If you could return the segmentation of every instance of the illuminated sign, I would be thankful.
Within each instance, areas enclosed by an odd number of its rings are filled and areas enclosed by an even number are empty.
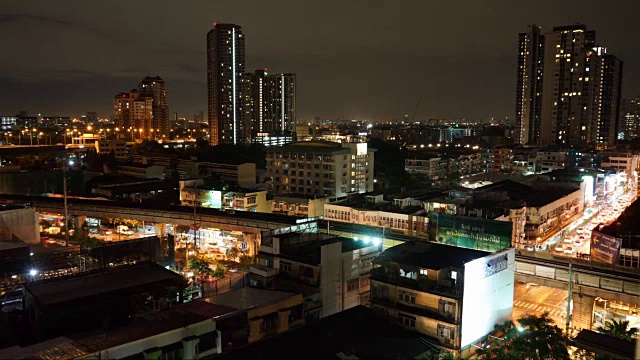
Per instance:
[[[590,258],[592,261],[610,264],[614,265],[619,263],[620,256],[622,238],[617,238],[597,231],[593,231],[590,250]]]
[[[512,223],[508,222],[478,218],[436,213],[430,215],[429,220],[430,227],[429,232],[429,240],[462,247],[495,252],[511,246],[512,232]]]
[[[495,274],[499,272],[507,269],[508,265],[508,254],[504,254],[498,256],[491,259],[486,262],[485,273],[485,278]]]

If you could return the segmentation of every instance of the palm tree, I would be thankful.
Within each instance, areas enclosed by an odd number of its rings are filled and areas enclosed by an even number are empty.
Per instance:
[[[495,338],[489,347],[478,351],[478,355],[479,359],[496,360],[520,360],[524,359],[539,360],[569,360],[569,357],[564,336],[561,329],[552,323],[554,322],[549,317],[547,312],[540,316],[529,316],[523,317],[518,320],[519,326],[516,327],[514,323],[509,321],[501,325],[495,327],[497,337],[500,336],[499,340]]]
[[[597,328],[598,332],[609,335],[629,341],[632,341],[632,337],[638,332],[638,328],[629,328],[629,321],[625,320],[613,320],[606,322],[604,327],[601,326]]]

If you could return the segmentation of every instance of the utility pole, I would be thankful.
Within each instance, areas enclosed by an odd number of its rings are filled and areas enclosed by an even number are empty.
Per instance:
[[[571,318],[571,311],[572,289],[572,281],[573,283],[572,274],[572,263],[570,260],[569,264],[568,279],[568,295],[566,311],[566,336],[569,337],[569,333]]]
[[[68,211],[67,190],[67,177],[66,164],[63,163],[63,188],[64,196],[65,228],[65,246],[68,246],[69,240],[69,230]]]

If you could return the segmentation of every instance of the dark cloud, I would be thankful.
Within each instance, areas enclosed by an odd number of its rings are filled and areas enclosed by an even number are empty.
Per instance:
[[[267,68],[274,72],[295,72],[298,76],[298,114],[302,121],[314,116],[389,119],[413,114],[421,97],[416,119],[435,117],[478,119],[512,117],[515,103],[515,58],[518,32],[525,31],[528,24],[537,23],[546,31],[553,26],[580,22],[597,31],[598,42],[624,61],[623,93],[627,96],[640,95],[640,50],[635,43],[640,31],[635,25],[640,2],[619,1],[604,5],[600,0],[584,0],[579,4],[547,0],[516,2],[512,0],[452,1],[369,0],[365,1],[325,0],[321,2],[285,0],[245,0],[229,1],[193,0],[186,2],[167,0],[139,1],[22,0],[3,2],[0,18],[1,75],[0,84],[0,115],[22,109],[44,113],[52,112],[77,116],[86,111],[97,111],[104,115],[112,113],[112,94],[131,89],[146,75],[160,75],[168,81],[170,110],[186,115],[206,109],[206,34],[214,22],[232,22],[244,26],[247,70]]]
[[[25,14],[0,14],[0,24],[7,24],[25,22],[43,23],[42,24],[59,26],[78,31],[87,31],[103,39],[116,43],[124,43],[127,38],[113,33],[89,26],[79,22],[63,20],[51,17]]]

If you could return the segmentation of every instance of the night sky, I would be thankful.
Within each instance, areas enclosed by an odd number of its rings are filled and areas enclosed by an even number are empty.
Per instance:
[[[525,1],[419,1],[301,0],[241,1],[237,0],[177,1],[162,0],[142,1],[0,0],[0,115],[12,115],[21,110],[37,113],[78,117],[86,111],[98,111],[99,117],[111,116],[113,94],[135,88],[144,75],[159,75],[168,81],[170,111],[190,118],[195,111],[206,111],[206,34],[214,22],[231,22],[242,26],[246,37],[246,70],[264,66],[271,72],[295,72],[298,77],[298,120],[307,120],[315,117],[387,120],[414,113],[419,97],[422,101],[415,120],[442,118],[472,120],[513,117],[515,98],[515,63],[518,32],[525,32],[528,24],[535,23],[550,31],[552,26],[582,23],[597,31],[598,42],[624,61],[623,96],[640,96],[640,56],[638,16],[640,4],[637,0]]]

